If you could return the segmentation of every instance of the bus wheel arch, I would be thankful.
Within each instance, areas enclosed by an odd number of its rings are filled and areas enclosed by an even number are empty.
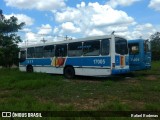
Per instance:
[[[33,72],[33,66],[29,64],[28,66],[27,64],[26,71],[29,72]]]
[[[65,77],[65,78],[70,79],[74,78],[75,76],[75,70],[73,66],[69,65],[68,65],[66,66],[65,67],[63,73]]]

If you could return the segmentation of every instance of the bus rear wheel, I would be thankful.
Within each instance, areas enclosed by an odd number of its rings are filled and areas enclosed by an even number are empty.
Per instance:
[[[32,71],[33,73],[33,66],[32,65],[28,65],[26,69],[26,71],[31,73]]]
[[[70,67],[66,67],[64,70],[64,74],[65,78],[70,79],[71,79],[75,77],[75,72],[74,68],[69,66]]]

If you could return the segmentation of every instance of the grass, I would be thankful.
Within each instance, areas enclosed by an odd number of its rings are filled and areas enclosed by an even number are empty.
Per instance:
[[[0,111],[160,111],[160,106],[159,102],[160,94],[160,62],[152,62],[152,69],[145,71],[133,72],[131,77],[120,76],[112,77],[101,78],[91,77],[77,77],[73,80],[69,80],[65,79],[62,75],[53,75],[41,73],[31,73],[21,72],[17,69],[0,69]],[[97,118],[93,118],[87,117],[88,120]],[[113,120],[118,118],[110,118],[106,118]],[[53,118],[56,119],[67,119],[65,118]],[[129,119],[122,117],[118,119]],[[77,117],[76,119],[82,119],[84,118]],[[52,118],[44,118],[47,119],[54,119]],[[98,118],[100,119],[107,119],[105,118]],[[67,118],[70,119],[74,119],[76,118]],[[147,118],[149,120],[153,118]]]

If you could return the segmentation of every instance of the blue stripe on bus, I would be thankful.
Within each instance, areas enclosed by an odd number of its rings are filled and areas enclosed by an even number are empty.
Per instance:
[[[116,54],[115,59],[115,64],[116,66],[120,66],[120,56],[117,56]]]
[[[124,74],[129,72],[131,70],[127,69],[112,69],[112,73],[110,74],[114,75],[119,74]]]
[[[126,65],[129,65],[129,56],[125,56],[125,59]]]
[[[66,61],[65,65],[79,66],[83,67],[84,66],[93,66],[110,67],[111,65],[111,57],[79,57],[75,58],[71,57],[72,58],[67,58]],[[52,58],[41,58],[35,59],[29,58],[31,59],[28,59],[25,61],[19,64],[22,65],[27,65],[29,64],[34,65],[38,65],[42,66],[47,65],[51,65],[52,60],[50,59]]]
[[[85,67],[90,66],[94,66],[109,67],[111,66],[111,57],[78,57],[76,58],[72,57],[68,57],[66,60],[66,61],[65,65],[80,66],[80,67],[87,66]],[[35,59],[29,58],[31,59],[28,59],[25,61],[19,64],[22,65],[29,65],[27,64],[36,65],[42,66],[47,65],[47,66],[51,65],[52,60],[50,59],[52,58],[41,58]],[[119,66],[120,64],[120,57],[118,56],[116,56],[116,65]],[[126,59],[126,65],[128,65],[128,61]],[[125,58],[128,59],[128,57]]]
[[[98,66],[105,67],[103,66],[107,67],[106,66],[110,67],[111,65],[111,57],[80,57],[76,58],[67,58],[65,65],[80,66],[80,67],[87,66]]]
[[[29,59],[27,59],[23,62],[19,64],[22,65],[29,65],[27,64],[36,65],[42,65],[40,66],[47,65],[51,65],[51,59],[49,58],[42,58],[36,59],[32,58],[34,59],[31,58]]]

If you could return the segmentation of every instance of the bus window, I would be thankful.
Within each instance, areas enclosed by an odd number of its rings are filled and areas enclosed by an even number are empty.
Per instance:
[[[27,49],[27,58],[34,58],[34,47],[31,47]]]
[[[56,45],[55,56],[58,57],[63,57],[67,55],[67,45],[65,44],[61,45]]]
[[[83,52],[84,56],[98,56],[100,53],[100,41],[87,41],[89,42],[84,42],[83,47]]]
[[[27,51],[23,50],[21,51],[20,52],[20,62],[24,62],[26,59],[26,52]]]
[[[129,54],[132,54],[130,55],[135,54],[139,54],[139,44],[137,43],[131,43],[128,45],[129,49]]]
[[[68,48],[68,56],[70,57],[77,56],[81,56],[82,54],[82,42],[76,42],[74,43],[69,43]]]
[[[144,51],[146,52],[150,52],[150,48],[151,50],[150,46],[150,42],[147,40],[145,41],[144,42]]]
[[[38,46],[40,47],[35,47],[35,57],[38,58],[42,58],[43,56],[43,46]]]
[[[128,46],[127,48],[128,44],[127,46],[127,40],[120,38],[116,37],[115,40],[115,50],[117,54],[122,54],[120,55],[128,54]]]
[[[54,45],[47,45],[49,46],[45,46],[44,49],[44,57],[54,57]]]
[[[109,45],[110,47],[109,43],[109,39],[104,39],[106,40],[102,40],[101,43],[101,55],[109,55],[109,50],[110,49]]]

